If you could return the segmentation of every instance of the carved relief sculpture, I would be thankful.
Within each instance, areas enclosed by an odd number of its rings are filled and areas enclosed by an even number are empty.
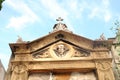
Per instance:
[[[46,49],[35,52],[32,54],[33,58],[37,58],[35,59],[42,58],[48,58],[49,57],[49,53],[48,50],[49,48]]]
[[[106,70],[110,69],[111,67],[109,62],[105,62],[101,63],[103,62],[98,62],[96,65],[98,69],[103,70],[103,71]]]
[[[114,80],[113,74],[110,72],[112,71],[111,68],[111,64],[108,62],[97,62],[96,66],[97,66],[99,73],[99,74],[103,75],[99,77],[103,78],[103,80]]]
[[[28,75],[26,66],[21,64],[20,65],[16,65],[13,69],[12,73],[11,80],[27,80],[28,79]]]
[[[73,47],[75,50],[73,57],[86,57],[90,55],[90,53],[84,51],[79,48],[75,47]]]
[[[56,45],[54,49],[53,49],[55,53],[58,57],[62,57],[66,55],[66,54],[69,50],[67,46],[63,44],[58,44],[57,47]]]

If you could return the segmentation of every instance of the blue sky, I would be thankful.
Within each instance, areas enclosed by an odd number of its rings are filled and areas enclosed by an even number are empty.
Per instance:
[[[56,18],[61,17],[65,20],[63,21],[73,33],[86,37],[93,40],[97,39],[103,33],[106,38],[115,37],[115,32],[110,30],[111,27],[115,25],[112,24],[116,21],[114,20],[120,20],[120,4],[119,6],[120,0],[5,0],[3,4],[3,7],[1,11],[0,12],[0,37],[1,35],[0,44],[0,58],[2,62],[5,67],[6,70],[7,68],[7,67],[11,53],[11,51],[9,47],[9,43],[15,43],[18,37],[17,38],[18,35],[21,36],[24,41],[31,41],[38,38],[48,34],[50,32],[51,32],[53,27],[56,22]]]

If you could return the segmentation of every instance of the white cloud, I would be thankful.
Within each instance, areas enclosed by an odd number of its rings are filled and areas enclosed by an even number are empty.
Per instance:
[[[102,4],[103,4],[105,8],[108,8],[109,4],[110,6],[110,1],[108,0],[102,0]]]
[[[76,10],[77,8],[77,1],[74,1],[72,0],[70,4],[71,6],[72,11],[73,10]],[[73,4],[71,4],[71,3],[72,3]]]
[[[105,22],[109,22],[112,17],[112,13],[111,13],[109,8],[110,2],[109,0],[102,0],[103,8],[104,8],[103,11],[104,17],[103,15]]]
[[[88,11],[88,18],[91,19],[95,18],[104,19],[105,22],[107,22],[111,19],[112,15],[110,12],[109,7],[110,3],[109,0],[102,0],[100,4],[98,6],[95,2],[91,2],[91,4],[88,4],[90,3],[86,1],[72,0],[66,1],[68,0],[66,0],[62,2],[59,2],[59,0],[38,0],[39,2],[40,3],[35,3],[34,1],[34,5],[40,8],[41,8],[42,12],[43,12],[47,12],[46,13],[44,13],[49,15],[46,15],[50,18],[55,19],[58,17],[61,17],[65,19],[66,23],[70,25],[71,26],[72,26],[70,21],[71,21],[70,18],[82,19],[82,16],[84,16],[84,12]],[[43,13],[42,14],[40,12],[39,10],[38,13],[41,14],[39,15],[39,19],[38,18],[38,16],[34,13],[30,7],[27,6],[31,4],[27,4],[22,0],[7,0],[8,5],[12,6],[13,10],[14,9],[22,15],[15,17],[16,16],[12,16],[8,25],[7,24],[7,28],[13,28],[17,30],[24,28],[28,23],[32,23],[38,20],[40,19],[40,16],[42,15],[44,15]],[[28,2],[32,3],[31,1],[27,0]],[[72,27],[70,28],[74,29]]]
[[[7,26],[6,28],[13,28],[17,30],[22,29],[24,26],[25,28],[25,25],[29,24],[27,23],[32,23],[38,20],[39,20],[37,15],[27,6],[28,5],[24,3],[23,0],[6,0],[6,3],[10,6],[17,12],[21,15],[19,16],[17,16],[17,17],[13,15],[10,19],[10,21]]]
[[[98,16],[99,12],[99,8],[95,7],[96,8],[93,8],[89,16],[91,18],[95,18],[93,17]]]
[[[70,14],[68,10],[67,8],[66,10],[66,7],[61,5],[58,1],[57,3],[57,0],[46,0],[48,1],[43,0],[39,0],[40,2],[41,3],[42,3],[44,9],[47,10],[47,14],[53,19],[55,19],[59,17],[61,17],[66,20],[64,21],[66,22],[68,27],[69,27],[70,30],[74,31],[73,26],[71,24],[69,17],[70,15],[68,14]]]
[[[105,22],[109,22],[112,17],[112,14],[109,8],[110,3],[109,0],[102,0],[102,3],[98,5],[95,5],[90,8],[89,8],[91,12],[88,16],[90,19],[96,18],[95,17],[100,19],[104,19]]]
[[[74,15],[74,18],[81,19],[82,17],[83,12],[87,7],[87,6],[85,1],[81,2],[78,0],[71,0],[67,1],[64,5],[68,5],[69,14],[71,15],[71,13],[73,17]]]
[[[112,16],[110,12],[106,11],[108,12],[105,12],[104,17],[105,22],[109,22],[109,20],[110,20]]]
[[[46,0],[40,0],[40,1],[44,7],[46,10],[47,8],[48,13],[50,16],[50,17],[55,19],[55,18],[60,16],[66,18],[68,14],[68,13],[65,9],[61,7],[59,3],[55,0],[50,0],[44,1]]]
[[[25,27],[25,23],[26,24],[30,22],[32,22],[32,21],[29,16],[22,16],[18,17],[13,17],[11,18],[9,24],[5,27],[8,28],[14,28],[15,30],[19,30]]]

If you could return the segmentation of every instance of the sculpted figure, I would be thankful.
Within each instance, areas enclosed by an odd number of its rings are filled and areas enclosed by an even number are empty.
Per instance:
[[[63,57],[69,50],[65,45],[61,44],[60,44],[56,46],[54,50],[54,51],[57,55],[59,57]]]
[[[21,65],[16,65],[13,70],[12,73],[11,80],[27,80],[28,79],[28,75],[27,70],[25,65],[19,64]]]

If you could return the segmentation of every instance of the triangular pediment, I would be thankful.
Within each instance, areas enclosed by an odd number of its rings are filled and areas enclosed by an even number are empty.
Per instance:
[[[64,40],[72,43],[78,46],[84,47],[84,48],[88,49],[92,49],[93,47],[93,41],[84,37],[80,36],[79,36],[75,34],[60,30],[61,31],[59,31],[52,33],[49,34],[43,37],[37,39],[30,42],[29,41],[29,45],[32,45],[30,46],[35,45],[40,47],[38,48],[41,48],[45,46],[46,45],[50,44],[59,40]],[[42,46],[39,46],[40,45]]]
[[[37,59],[68,59],[74,57],[78,57],[76,58],[81,57],[88,57],[90,54],[90,50],[85,49],[74,44],[65,40],[61,39],[59,40],[58,40],[54,42],[52,42],[52,43],[45,46],[37,50],[32,52],[31,54],[32,58],[36,60]]]
[[[60,30],[52,33],[50,33],[47,35],[42,37],[35,40],[22,43],[10,43],[10,45],[12,52],[15,52],[18,48],[22,47],[23,49],[23,46],[28,48],[26,49],[29,50],[28,47],[29,46],[31,52],[34,51],[36,51],[38,49],[44,48],[43,47],[48,45],[59,40],[63,40],[73,43],[75,45],[82,47],[86,49],[92,49],[93,47],[93,43],[95,42],[91,40],[81,36],[68,32],[66,31]]]
[[[30,42],[20,43],[14,43],[10,44],[11,49],[13,53],[15,52],[22,53],[20,52],[25,53],[29,52],[31,53],[36,51],[41,50],[49,46],[58,42],[58,41],[62,41],[71,45],[72,45],[82,48],[86,50],[91,50],[100,49],[100,47],[101,47],[107,50],[106,44],[107,45],[109,41],[105,40],[107,41],[94,41],[78,35],[68,32],[61,30],[54,32],[47,35],[43,37],[37,39]]]

